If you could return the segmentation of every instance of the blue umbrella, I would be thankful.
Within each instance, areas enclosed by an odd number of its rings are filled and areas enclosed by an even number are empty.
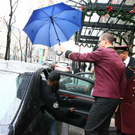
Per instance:
[[[81,27],[81,19],[82,11],[80,11],[70,6],[63,3],[59,3],[54,5],[53,5],[35,10],[33,12],[25,27],[23,29],[30,39],[33,45],[34,44],[41,44],[50,47],[54,46],[54,45],[59,43],[60,46],[60,42],[68,41],[74,33],[80,29]]]

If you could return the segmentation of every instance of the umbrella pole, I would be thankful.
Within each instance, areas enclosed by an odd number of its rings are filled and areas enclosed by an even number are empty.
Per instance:
[[[58,42],[59,41],[59,45],[62,45],[60,43],[60,39],[59,39],[58,34],[54,25],[54,23],[52,17],[50,17],[52,23],[57,37]],[[58,51],[56,51],[56,53],[59,57],[60,56],[64,53],[62,51],[59,55]]]

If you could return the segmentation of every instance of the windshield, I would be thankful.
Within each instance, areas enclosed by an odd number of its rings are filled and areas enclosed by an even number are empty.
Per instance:
[[[25,74],[20,74],[8,72],[1,72],[0,70],[0,109],[0,124],[6,124],[10,123],[15,115],[16,112],[21,102],[21,100],[28,84],[29,82],[30,76],[29,76]]]

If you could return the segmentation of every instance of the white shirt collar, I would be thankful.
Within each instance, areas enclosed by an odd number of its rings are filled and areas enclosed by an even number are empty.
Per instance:
[[[124,61],[126,68],[128,66],[130,59],[129,55],[126,60]]]

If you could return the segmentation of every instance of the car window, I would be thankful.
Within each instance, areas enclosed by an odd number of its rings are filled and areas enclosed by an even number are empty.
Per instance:
[[[43,72],[40,74],[43,80],[47,80],[45,76],[44,72]]]
[[[59,82],[59,89],[62,90],[70,92],[75,93],[86,95],[91,96],[93,89],[94,85],[92,83],[85,81],[84,80],[73,77],[65,76],[66,75],[61,75],[61,78]]]
[[[49,70],[45,69],[40,75],[41,76],[43,80],[47,80],[49,73],[53,70]]]
[[[58,63],[57,65],[65,66],[69,66],[69,64],[67,63]]]
[[[91,73],[79,73],[81,72],[75,74],[78,75],[85,77],[94,81],[95,79],[95,75]]]
[[[54,62],[52,61],[46,61],[46,62],[51,64],[52,63]]]
[[[53,60],[45,60],[44,63],[50,63],[50,64],[54,62]]]
[[[9,121],[10,119],[11,121],[14,116],[21,102],[22,98],[24,94],[28,84],[29,84],[29,81],[31,76],[30,76],[27,74],[20,74],[8,72],[1,72],[0,70],[0,109],[1,107],[0,116],[0,123],[4,123],[6,124],[11,122]]]

